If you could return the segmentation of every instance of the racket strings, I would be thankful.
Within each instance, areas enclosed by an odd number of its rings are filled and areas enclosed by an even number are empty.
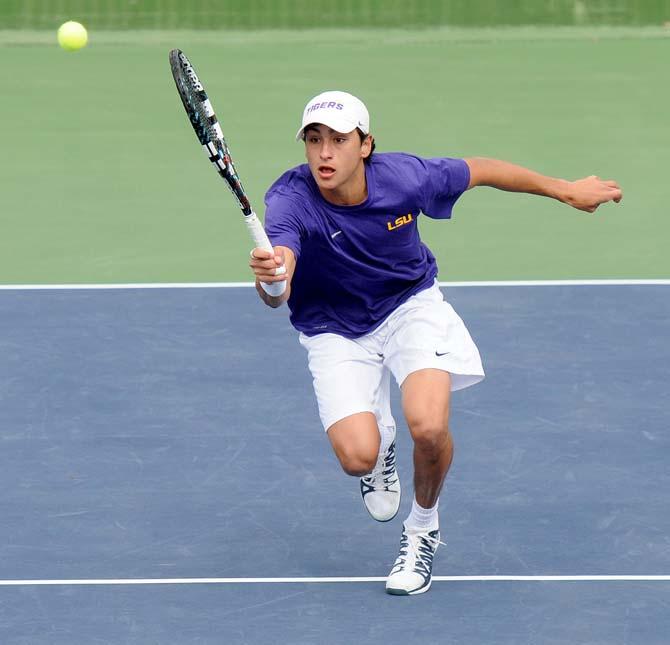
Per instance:
[[[207,157],[214,166],[218,173],[226,182],[246,217],[252,213],[252,209],[234,164],[222,130],[208,97],[192,66],[184,54],[174,49],[170,54],[171,67],[183,103],[192,125]]]

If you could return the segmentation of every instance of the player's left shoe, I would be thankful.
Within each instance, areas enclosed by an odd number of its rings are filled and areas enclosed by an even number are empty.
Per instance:
[[[439,544],[444,544],[440,539],[439,530],[427,531],[408,528],[403,524],[399,554],[390,573],[386,583],[386,592],[393,595],[413,595],[426,592],[430,588],[432,580],[432,570],[434,554]]]
[[[374,470],[370,474],[360,478],[360,488],[362,497],[367,510],[374,519],[381,522],[389,521],[395,517],[399,508],[401,496],[401,486],[396,468],[395,443],[395,438],[385,453],[380,455]]]

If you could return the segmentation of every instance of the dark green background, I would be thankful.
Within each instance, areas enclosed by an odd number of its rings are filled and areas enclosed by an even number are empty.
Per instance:
[[[167,58],[170,47],[182,47],[196,65],[224,125],[240,174],[260,214],[264,190],[283,170],[302,161],[302,145],[293,140],[305,101],[323,89],[342,88],[361,96],[369,106],[379,151],[404,150],[427,156],[484,155],[510,160],[558,177],[577,178],[592,174],[619,180],[626,194],[620,206],[606,205],[594,215],[578,212],[551,200],[478,188],[462,197],[451,222],[422,221],[423,237],[439,258],[441,280],[585,278],[647,278],[670,277],[667,170],[670,145],[668,70],[670,43],[664,28],[558,28],[375,30],[115,32],[91,30],[89,47],[79,53],[65,53],[55,45],[55,24],[50,32],[15,30],[0,33],[2,100],[0,104],[0,283],[248,281],[247,256],[250,243],[234,201],[199,149],[174,89]]]
[[[8,28],[46,28],[75,16],[95,29],[156,28],[182,29],[334,27],[423,26],[449,25],[472,26],[523,25],[658,25],[670,19],[670,0],[351,0],[191,0],[4,0],[0,5],[0,15]]]

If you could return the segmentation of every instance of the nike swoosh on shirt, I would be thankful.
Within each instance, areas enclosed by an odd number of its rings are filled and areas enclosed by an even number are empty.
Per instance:
[[[439,357],[449,354],[451,352],[443,352],[441,353],[436,351],[435,354]]]
[[[333,239],[338,235],[342,233],[342,232],[343,231],[339,230],[332,234],[331,233],[331,238]]]

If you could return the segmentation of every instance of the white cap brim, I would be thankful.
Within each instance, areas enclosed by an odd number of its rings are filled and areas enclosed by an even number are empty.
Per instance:
[[[298,131],[296,135],[296,140],[298,141],[302,139],[306,127],[313,124],[323,124],[337,132],[344,133],[349,133],[359,127],[364,134],[368,134],[364,129],[364,125],[348,119],[338,119],[329,115],[319,119],[316,118],[303,125]]]
[[[296,135],[296,140],[303,140],[305,128],[312,124],[322,124],[337,132],[344,133],[349,133],[358,128],[365,134],[369,134],[369,114],[365,105],[360,99],[348,93],[339,91],[328,91],[316,96],[308,102],[303,112],[302,124]]]

